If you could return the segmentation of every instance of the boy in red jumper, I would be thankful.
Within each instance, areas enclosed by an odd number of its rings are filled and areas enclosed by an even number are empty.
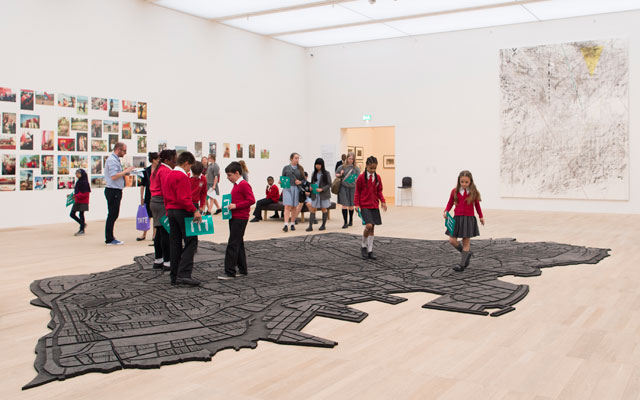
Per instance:
[[[202,174],[204,170],[204,167],[202,163],[197,161],[194,165],[191,166],[191,173],[190,180],[192,197],[192,201],[195,207],[199,209],[199,210],[202,215],[206,206],[207,188],[207,181],[206,177]]]
[[[280,195],[278,187],[274,183],[274,179],[271,175],[267,179],[268,184],[266,188],[266,198],[257,201],[253,216],[254,214],[254,218],[249,222],[258,222],[262,220],[261,214],[262,210],[262,207],[269,205],[269,204],[278,203]],[[276,211],[273,218],[278,218],[278,211]]]
[[[247,276],[247,264],[243,237],[248,221],[250,212],[250,208],[255,202],[255,200],[252,189],[248,182],[242,178],[242,166],[237,162],[231,162],[225,169],[228,180],[234,184],[231,194],[231,203],[228,207],[232,214],[232,218],[229,221],[229,229],[230,233],[225,255],[225,272],[217,278],[224,280],[236,278],[236,265],[240,275]]]
[[[375,225],[382,225],[380,213],[378,206],[380,202],[383,209],[386,213],[387,208],[385,199],[383,195],[383,187],[381,179],[376,173],[378,163],[376,157],[370,156],[366,161],[366,171],[358,177],[356,181],[356,187],[354,199],[354,204],[366,225],[363,235],[363,239],[361,249],[361,256],[366,259],[376,260],[376,256],[373,254],[374,230]]]
[[[201,223],[201,215],[198,210],[193,204],[192,199],[191,185],[187,172],[196,161],[191,152],[183,152],[178,156],[177,165],[162,183],[162,187],[170,228],[170,260],[171,270],[170,274],[171,284],[184,284],[192,286],[197,286],[201,283],[191,277],[193,266],[193,259],[197,246],[197,240],[195,236],[187,237],[185,229],[185,218],[193,216],[194,222]],[[182,243],[184,239],[184,249]]]

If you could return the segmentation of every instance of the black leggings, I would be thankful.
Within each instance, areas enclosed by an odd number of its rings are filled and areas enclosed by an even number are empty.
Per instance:
[[[77,211],[79,215],[79,217],[75,215],[76,211],[72,211],[70,214],[70,217],[80,224],[80,230],[83,231],[85,227],[85,224],[84,211]]]

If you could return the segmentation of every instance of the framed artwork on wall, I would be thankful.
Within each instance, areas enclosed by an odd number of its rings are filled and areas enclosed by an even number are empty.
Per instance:
[[[350,146],[348,147],[347,148],[347,154],[352,152],[355,153],[355,148],[356,147]]]
[[[355,147],[356,160],[363,160],[364,158],[364,148],[362,147]]]
[[[388,169],[395,169],[395,155],[383,155],[383,168]]]

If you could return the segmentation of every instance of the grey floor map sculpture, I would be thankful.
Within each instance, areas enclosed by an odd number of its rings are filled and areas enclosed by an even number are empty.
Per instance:
[[[193,275],[204,282],[200,288],[170,286],[168,275],[152,269],[153,255],[137,257],[134,263],[105,272],[83,275],[58,277],[34,281],[30,288],[37,297],[31,304],[51,309],[50,333],[37,342],[35,368],[39,374],[24,389],[91,372],[110,372],[126,368],[157,368],[163,365],[197,360],[206,361],[222,349],[256,348],[258,339],[282,344],[333,347],[337,342],[306,334],[301,331],[316,315],[354,322],[361,321],[368,315],[348,305],[373,300],[396,304],[406,300],[392,294],[414,292],[428,292],[442,295],[422,307],[434,309],[495,316],[514,310],[513,305],[525,297],[529,286],[499,281],[500,276],[511,275],[527,277],[541,275],[540,268],[573,264],[594,264],[608,256],[608,249],[588,248],[556,243],[519,243],[512,239],[473,241],[474,256],[470,267],[460,274],[450,268],[460,257],[448,242],[378,237],[376,241],[377,261],[363,260],[360,256],[360,236],[332,233],[248,242],[246,246],[249,263],[249,276],[221,282],[215,278],[222,270],[225,245],[200,241]]]
[[[628,47],[627,40],[612,39],[547,45],[524,48],[501,49],[500,55],[501,120],[502,124],[501,147],[501,195],[505,197],[629,200],[629,142]]]

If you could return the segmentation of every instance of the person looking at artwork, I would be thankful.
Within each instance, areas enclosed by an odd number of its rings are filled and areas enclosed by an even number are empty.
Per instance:
[[[244,160],[240,160],[237,162],[241,165],[242,169],[242,178],[246,181],[248,182],[249,175],[249,171],[245,161]]]
[[[298,214],[297,207],[299,203],[300,191],[299,185],[301,185],[304,175],[304,170],[299,164],[299,159],[300,157],[298,153],[292,153],[290,156],[290,163],[283,168],[281,176],[289,177],[290,181],[290,187],[282,190],[284,209],[284,225],[282,230],[286,233],[289,229],[288,225],[290,221],[290,227],[293,232],[295,229],[295,220]]]
[[[162,224],[162,218],[166,216],[165,201],[163,192],[164,182],[166,178],[176,165],[177,154],[175,150],[164,149],[159,153],[158,166],[150,176],[150,191],[151,195],[150,206],[153,218],[153,225],[156,232],[154,239],[154,244],[155,258],[153,266],[154,269],[160,269],[166,271],[170,270],[170,238],[168,233]]]
[[[222,210],[218,201],[219,193],[219,189],[220,169],[216,161],[216,154],[209,154],[208,158],[209,162],[206,170],[207,190],[207,215],[211,215],[212,206],[215,204],[216,208],[215,215],[220,214]]]
[[[157,152],[151,152],[148,154],[148,158],[150,165],[143,170],[143,176],[140,183],[140,204],[145,206],[148,216],[152,218],[152,213],[150,204],[152,195],[150,189],[150,179],[151,175],[159,165],[159,157]],[[141,237],[136,238],[137,241],[143,241],[146,239],[147,231],[144,231]],[[156,233],[154,228],[153,238],[155,238]]]
[[[330,173],[326,171],[324,161],[321,157],[315,160],[313,173],[311,179],[311,185],[318,185],[314,192],[313,188],[312,188],[307,201],[307,206],[310,212],[309,221],[309,226],[305,231],[312,231],[316,216],[315,214],[318,208],[322,210],[322,224],[319,229],[321,232],[325,230],[328,217],[328,209],[331,204],[330,197],[331,199],[331,178]]]
[[[366,172],[361,175],[357,178],[354,199],[354,203],[358,210],[365,225],[361,249],[361,254],[362,258],[375,260],[376,256],[373,254],[374,234],[375,225],[382,225],[379,207],[379,203],[386,213],[387,207],[385,199],[383,195],[383,187],[381,178],[377,175],[376,171],[378,162],[375,156],[370,156],[366,161]]]
[[[478,213],[482,226],[485,222],[482,211],[480,206],[481,196],[475,185],[471,172],[467,170],[463,170],[459,174],[457,181],[456,187],[451,191],[449,200],[442,216],[447,220],[447,213],[455,204],[454,217],[455,224],[452,233],[447,230],[445,233],[449,236],[449,243],[457,250],[461,253],[461,259],[458,265],[453,266],[454,271],[462,272],[469,264],[472,253],[470,250],[470,238],[479,236],[479,229],[475,215],[474,208]],[[457,240],[462,237],[462,244]]]
[[[105,243],[108,245],[121,245],[125,243],[114,238],[114,226],[119,214],[120,206],[122,198],[122,193],[125,183],[124,177],[130,174],[134,167],[129,167],[123,170],[120,160],[121,157],[124,157],[127,151],[127,145],[121,142],[116,142],[113,153],[107,158],[104,168],[104,176],[106,184],[105,191],[105,195],[108,207],[108,213],[105,225]]]
[[[334,171],[338,171],[337,170],[341,165],[343,165],[346,160],[347,156],[346,154],[342,154],[341,156],[341,160],[339,160],[336,164]]]
[[[349,152],[346,157],[345,163],[336,169],[336,178],[341,178],[341,183],[338,195],[338,202],[342,207],[342,214],[344,221],[342,228],[345,229],[353,225],[354,201],[355,191],[356,185],[355,181],[351,182],[349,178],[352,175],[359,176],[361,172],[359,168],[355,166],[355,153]]]
[[[244,235],[249,217],[250,213],[250,208],[255,202],[253,191],[249,183],[242,178],[242,166],[237,162],[232,162],[224,169],[228,179],[233,185],[231,193],[231,202],[228,207],[232,215],[229,221],[229,237],[225,255],[224,274],[217,277],[222,280],[232,279],[236,277],[236,266],[238,273],[242,276],[246,276],[248,272],[244,241]]]
[[[262,220],[261,212],[263,207],[272,204],[279,202],[279,196],[280,196],[278,187],[274,183],[274,179],[271,175],[267,179],[267,184],[265,194],[267,196],[263,199],[257,201],[255,209],[253,214],[254,218],[249,222],[258,222]],[[278,212],[276,209],[275,213],[275,217],[272,216],[271,218],[278,218]]]
[[[192,199],[191,184],[187,173],[195,163],[195,158],[191,152],[183,152],[177,158],[177,165],[166,177],[162,184],[162,189],[170,227],[170,281],[172,285],[183,284],[190,286],[199,286],[201,282],[192,278],[193,260],[197,247],[197,236],[186,236],[185,218],[193,217],[193,222],[198,223],[202,222],[201,214],[194,205]]]
[[[80,236],[84,235],[86,226],[84,213],[89,211],[89,201],[91,189],[86,171],[83,169],[78,169],[75,174],[77,179],[74,190],[74,203],[70,215],[72,219],[79,223],[80,227],[78,231],[73,236]],[[77,212],[79,216],[75,216]]]

